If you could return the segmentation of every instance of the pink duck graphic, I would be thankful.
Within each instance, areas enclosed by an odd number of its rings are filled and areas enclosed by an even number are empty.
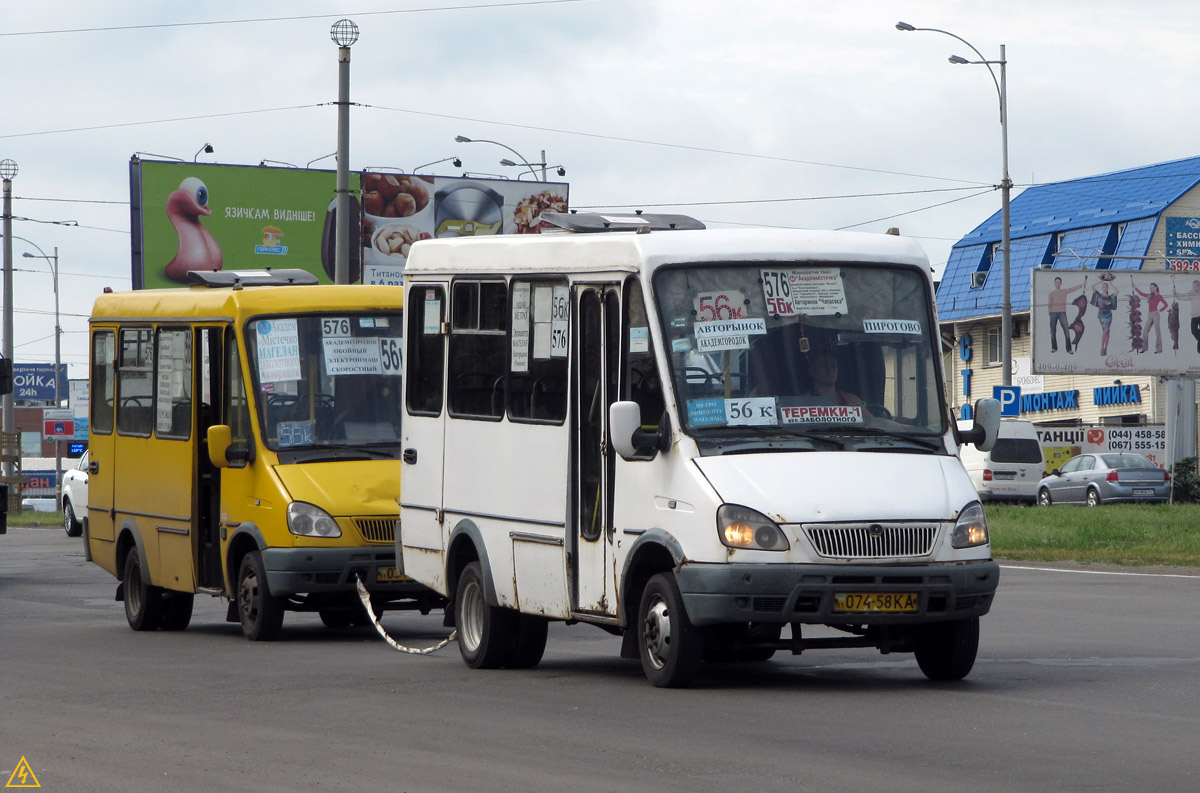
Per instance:
[[[177,253],[165,268],[165,275],[169,278],[182,282],[186,281],[188,272],[195,270],[221,270],[223,263],[223,254],[212,234],[200,223],[200,217],[212,214],[208,204],[208,190],[204,183],[197,177],[188,177],[181,182],[180,187],[169,195],[166,204],[166,213],[177,233],[179,242]]]

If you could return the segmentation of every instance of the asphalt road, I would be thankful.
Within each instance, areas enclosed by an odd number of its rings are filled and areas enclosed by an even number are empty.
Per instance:
[[[618,640],[587,626],[553,625],[544,663],[532,671],[474,671],[464,667],[455,644],[430,657],[396,653],[369,629],[326,630],[315,616],[289,614],[280,642],[246,642],[217,599],[198,598],[192,626],[184,633],[135,633],[128,628],[111,577],[83,559],[82,545],[59,530],[14,528],[0,539],[0,783],[7,782],[23,756],[43,791],[133,791],[217,793],[224,791],[625,791],[946,791],[1188,791],[1200,790],[1200,576],[1035,570],[1006,565],[993,611],[984,620],[979,662],[968,679],[956,684],[930,684],[909,655],[882,656],[871,650],[817,651],[767,662],[709,667],[693,690],[658,690],[647,684],[636,661],[620,660]],[[446,633],[438,617],[392,612],[383,619],[391,634],[406,644],[432,644]]]

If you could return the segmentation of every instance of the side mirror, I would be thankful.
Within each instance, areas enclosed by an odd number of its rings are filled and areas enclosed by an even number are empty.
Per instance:
[[[1057,476],[1062,476],[1062,472],[1061,469],[1056,468],[1050,473],[1054,476],[1059,477]]]
[[[972,443],[980,450],[985,452],[991,450],[995,444],[998,435],[1001,407],[998,400],[991,398],[983,398],[976,401],[973,412],[973,424],[971,429],[960,433],[960,438],[963,443]]]
[[[227,468],[230,464],[227,453],[232,443],[232,431],[229,425],[210,425],[207,431],[207,442],[209,458],[212,464],[218,468]]]
[[[669,424],[665,411],[657,431],[642,430],[640,405],[632,401],[619,401],[611,404],[609,410],[609,432],[613,446],[623,459],[630,460],[639,459],[643,460],[652,459],[657,451],[663,450],[670,436]]]

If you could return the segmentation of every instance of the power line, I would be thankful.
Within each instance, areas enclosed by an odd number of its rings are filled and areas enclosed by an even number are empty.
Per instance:
[[[870,193],[762,199],[745,199],[718,201],[673,202],[628,204],[576,205],[575,209],[627,209],[673,207],[744,205],[830,200],[888,197],[971,190],[977,189],[973,187],[959,187],[955,188],[939,188],[927,190],[901,191]]]
[[[142,121],[121,122],[117,123],[91,126],[0,135],[0,139],[32,137],[55,134],[102,130],[158,124],[228,117],[321,107],[331,103],[316,103],[312,104],[295,106],[209,114]]]
[[[278,17],[149,24],[14,32],[0,33],[0,37],[33,36],[156,29],[266,23],[359,17],[469,10],[545,5],[552,5],[581,2],[590,2],[594,0],[523,0],[515,2],[450,6],[440,6],[412,9],[404,9],[333,14],[307,15]]]

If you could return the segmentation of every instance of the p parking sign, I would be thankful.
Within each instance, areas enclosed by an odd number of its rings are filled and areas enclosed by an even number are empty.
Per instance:
[[[1020,415],[1020,386],[993,386],[993,397],[1001,403],[1001,417],[1015,417]]]

